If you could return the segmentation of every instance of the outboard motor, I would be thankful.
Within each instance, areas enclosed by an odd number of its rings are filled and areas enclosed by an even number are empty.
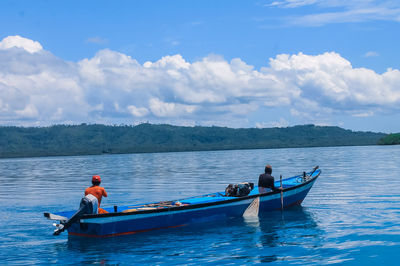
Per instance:
[[[57,229],[54,231],[53,235],[58,235],[65,230],[70,227],[72,223],[78,220],[82,215],[87,214],[97,214],[98,212],[98,201],[96,197],[91,194],[87,194],[84,198],[81,199],[80,206],[76,213],[69,219],[65,222],[60,221],[62,222],[60,224],[56,225]]]

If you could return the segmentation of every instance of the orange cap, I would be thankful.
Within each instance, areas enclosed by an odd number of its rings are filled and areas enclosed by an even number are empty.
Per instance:
[[[92,182],[101,182],[101,179],[99,175],[94,175],[92,178]]]

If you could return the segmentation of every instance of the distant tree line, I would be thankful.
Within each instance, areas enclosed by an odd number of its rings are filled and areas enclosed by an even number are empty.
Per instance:
[[[237,129],[222,127],[204,127],[200,126],[190,127],[175,126],[163,124],[157,125],[147,123],[134,126],[111,126],[96,124],[89,125],[85,124],[77,125],[58,125],[47,127],[0,127],[0,158],[11,157],[53,156],[66,155],[86,155],[103,154],[159,152],[239,149],[255,149],[328,146],[376,145],[380,139],[384,138],[387,134],[368,132],[356,132],[337,127],[325,126],[304,125],[284,128],[241,128]]]
[[[379,140],[379,144],[384,145],[393,145],[400,144],[400,133],[396,133],[394,134],[390,134],[384,137]]]

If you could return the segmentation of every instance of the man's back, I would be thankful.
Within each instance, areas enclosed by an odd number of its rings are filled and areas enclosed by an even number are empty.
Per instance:
[[[263,173],[265,174],[261,174],[259,177],[258,185],[259,187],[270,188],[273,190],[275,189],[274,182],[274,177],[271,175],[267,173]]]
[[[99,207],[101,202],[102,196],[108,197],[107,196],[107,194],[104,188],[99,186],[94,186],[96,185],[89,187],[85,189],[85,196],[89,194],[91,194],[95,196],[98,200],[98,201]]]

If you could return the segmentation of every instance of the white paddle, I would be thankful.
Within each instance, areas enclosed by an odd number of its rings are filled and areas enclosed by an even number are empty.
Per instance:
[[[259,196],[252,201],[243,214],[243,217],[253,217],[258,216],[259,210],[259,205],[260,201]]]

